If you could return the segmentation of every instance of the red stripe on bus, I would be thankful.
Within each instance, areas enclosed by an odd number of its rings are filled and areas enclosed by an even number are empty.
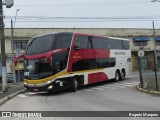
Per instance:
[[[80,60],[88,59],[101,58],[109,58],[110,56],[110,50],[108,49],[81,49],[77,51],[71,51],[70,57],[69,60],[68,71],[71,72],[72,70],[72,64]]]
[[[110,54],[110,50],[108,49],[81,49],[77,51],[72,54],[72,63],[76,62],[77,61],[87,59],[102,58],[109,58]]]
[[[31,55],[25,55],[25,58],[28,60],[32,60],[36,59],[45,58],[47,56],[48,52],[46,53],[39,54]]]
[[[88,74],[88,84],[90,84],[102,81],[108,80],[108,76],[104,73],[102,72],[96,72],[98,73],[94,73]]]

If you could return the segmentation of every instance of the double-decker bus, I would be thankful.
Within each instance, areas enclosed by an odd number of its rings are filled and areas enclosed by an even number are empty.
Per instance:
[[[35,37],[30,40],[27,45],[25,54],[20,56],[15,59],[15,64],[19,58],[24,58],[25,61],[24,66],[24,85],[26,90],[31,91],[47,91],[51,92],[52,91],[66,88],[70,88],[72,91],[76,91],[77,87],[81,86],[114,79],[117,81],[125,79],[125,78],[129,71],[131,64],[131,53],[128,40],[119,38],[102,36],[72,32],[61,32],[57,33],[52,33]]]

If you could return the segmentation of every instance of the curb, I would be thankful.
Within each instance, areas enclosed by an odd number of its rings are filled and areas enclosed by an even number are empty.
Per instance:
[[[139,85],[137,85],[136,88],[141,91],[147,93],[151,94],[158,95],[160,96],[160,92],[156,91],[152,91],[144,89],[139,87]]]
[[[19,94],[26,92],[24,91],[26,90],[22,90],[20,91],[19,91],[7,96],[7,97],[0,99],[0,105],[4,103],[10,99],[18,95]]]

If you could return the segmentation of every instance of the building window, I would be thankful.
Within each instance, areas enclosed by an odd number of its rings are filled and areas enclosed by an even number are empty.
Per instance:
[[[145,41],[146,42],[140,41],[142,42],[137,41],[139,42],[135,41],[133,42],[134,44],[134,46],[147,46],[147,42]]]
[[[156,46],[160,46],[160,37],[157,37],[155,38]]]
[[[156,41],[156,46],[160,46],[160,41]]]
[[[147,46],[147,42],[151,40],[150,39],[146,37],[136,37],[134,38],[133,39],[133,44],[136,46]]]
[[[23,50],[25,50],[28,42],[28,40],[14,40],[13,44],[14,50],[18,49]]]

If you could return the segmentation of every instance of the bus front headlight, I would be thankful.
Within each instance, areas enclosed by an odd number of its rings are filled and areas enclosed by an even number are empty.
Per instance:
[[[52,82],[50,81],[46,82],[49,84]]]
[[[52,89],[53,87],[53,85],[50,85],[48,88],[48,90]]]
[[[25,83],[24,81],[24,85],[27,85],[26,81]]]

